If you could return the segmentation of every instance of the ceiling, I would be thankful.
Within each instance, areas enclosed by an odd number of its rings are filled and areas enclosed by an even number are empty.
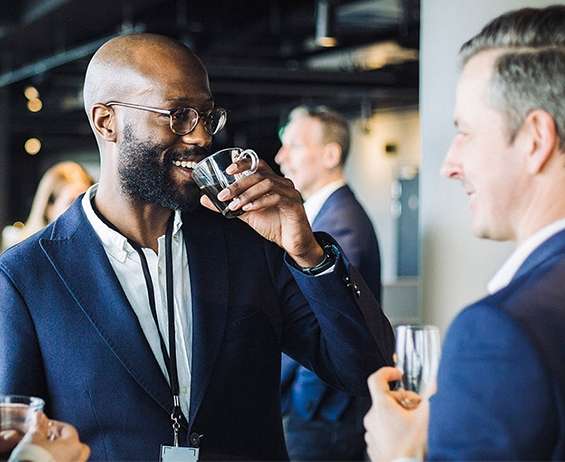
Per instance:
[[[213,1],[163,0],[20,0],[0,3],[0,90],[4,107],[9,103],[10,112],[8,132],[13,149],[21,151],[22,141],[33,135],[44,140],[45,156],[67,150],[95,149],[94,141],[81,106],[82,79],[90,56],[108,38],[117,34],[138,31],[162,33],[179,39],[194,49],[207,66],[216,102],[230,110],[230,124],[218,141],[255,147],[272,159],[277,148],[277,129],[290,108],[304,102],[330,105],[352,116],[370,114],[372,110],[418,105],[419,0],[378,0],[328,1],[331,8],[337,46],[326,49],[315,44],[317,0],[219,0]],[[44,108],[35,114],[27,110],[23,89],[30,85],[37,86]]]

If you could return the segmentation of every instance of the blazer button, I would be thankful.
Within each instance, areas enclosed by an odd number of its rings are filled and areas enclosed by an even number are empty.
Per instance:
[[[200,446],[200,441],[203,435],[199,435],[198,433],[194,432],[190,434],[189,438],[189,442],[191,446],[196,448]]]

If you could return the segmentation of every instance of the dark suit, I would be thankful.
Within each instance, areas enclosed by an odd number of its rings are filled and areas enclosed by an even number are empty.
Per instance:
[[[438,393],[432,398],[429,434],[429,458],[438,460],[565,460],[565,351],[563,340],[565,333],[565,230],[546,241],[529,256],[508,286],[468,307],[456,319],[450,328],[444,344],[438,379]]]
[[[287,356],[283,356],[282,365],[282,406],[285,417],[285,432],[290,459],[296,460],[363,460],[365,456],[365,446],[362,420],[369,408],[370,402],[368,398],[351,396],[328,385],[309,370]],[[368,216],[348,186],[343,186],[331,194],[322,206],[312,225],[314,230],[328,232],[337,240],[347,257],[360,271],[368,285],[379,301],[381,297],[380,262],[379,247],[374,229]]]
[[[313,368],[330,383],[355,393],[365,393],[365,375],[383,364],[393,348],[390,325],[380,310],[370,333],[361,309],[377,310],[376,304],[356,270],[340,257],[333,274],[310,278],[284,261],[281,249],[261,238],[240,220],[228,220],[204,209],[183,216],[183,232],[189,260],[193,321],[191,413],[181,430],[182,442],[202,433],[201,458],[286,459],[279,405],[280,349]],[[0,392],[42,396],[47,404],[46,412],[53,418],[67,421],[77,426],[83,439],[91,446],[93,460],[157,460],[160,444],[173,441],[169,417],[172,406],[171,392],[104,251],[78,201],[48,228],[0,256]],[[363,287],[358,298],[342,280],[348,276]]]

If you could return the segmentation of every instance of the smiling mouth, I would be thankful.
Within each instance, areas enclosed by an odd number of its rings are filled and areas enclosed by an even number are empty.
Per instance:
[[[172,164],[178,167],[191,170],[196,166],[197,162],[193,161],[185,161],[175,160],[171,162],[173,163]]]

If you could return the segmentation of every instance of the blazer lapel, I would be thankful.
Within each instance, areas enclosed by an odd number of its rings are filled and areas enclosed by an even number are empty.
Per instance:
[[[548,239],[530,254],[514,275],[513,280],[529,272],[539,265],[550,259],[554,255],[560,254],[565,252],[565,230],[559,232]]]
[[[191,283],[193,324],[192,383],[189,428],[191,428],[201,403],[212,372],[214,363],[218,355],[225,328],[227,311],[228,291],[228,277],[227,244],[222,223],[207,210],[183,215],[183,234],[189,260],[189,270]]]
[[[169,386],[163,375],[140,327],[138,321],[112,268],[102,245],[83,212],[78,200],[56,225],[51,239],[41,239],[40,244],[44,252],[73,298],[116,357],[141,387],[168,413],[172,407],[172,400]]]

